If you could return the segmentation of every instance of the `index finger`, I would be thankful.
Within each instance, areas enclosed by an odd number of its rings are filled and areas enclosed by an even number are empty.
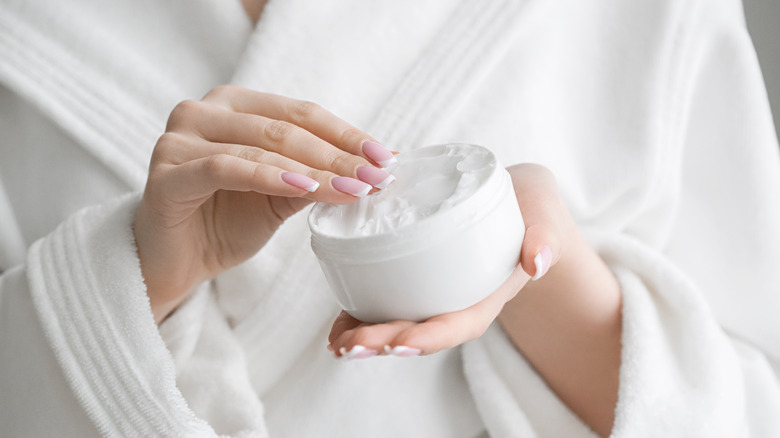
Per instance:
[[[229,85],[216,88],[207,94],[203,100],[213,102],[237,112],[257,115],[294,124],[346,152],[365,158],[378,167],[386,167],[395,161],[393,154],[368,134],[350,124],[314,102],[290,98],[283,96],[251,90],[236,86]]]

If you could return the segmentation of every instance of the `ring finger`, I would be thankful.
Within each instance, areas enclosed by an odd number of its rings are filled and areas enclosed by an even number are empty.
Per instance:
[[[316,169],[277,153],[256,147],[237,144],[215,143],[198,138],[194,140],[190,139],[185,150],[176,155],[181,161],[173,164],[180,164],[214,155],[222,154],[232,156],[251,162],[271,166],[270,169],[279,169],[283,172],[280,176],[282,182],[306,190],[311,193],[296,193],[291,196],[302,196],[317,201],[338,204],[354,202],[355,197],[362,197],[369,193],[372,188],[369,184],[353,178],[341,176],[329,171]],[[273,192],[266,192],[270,194],[278,194]]]
[[[192,129],[205,139],[213,142],[238,144],[259,147],[279,154],[304,164],[312,168],[329,171],[342,176],[356,178],[376,187],[383,187],[393,180],[388,173],[374,166],[365,158],[346,152],[314,135],[306,130],[286,121],[276,120],[257,115],[233,112],[210,105],[203,117],[194,118]]]

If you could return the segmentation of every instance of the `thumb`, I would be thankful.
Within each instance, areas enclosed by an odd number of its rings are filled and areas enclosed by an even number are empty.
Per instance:
[[[520,263],[522,268],[533,280],[537,280],[547,273],[551,267],[555,265],[560,258],[565,224],[568,212],[557,193],[557,184],[553,175],[547,168],[533,164],[520,164],[507,169],[512,177],[515,192],[526,228],[520,256]]]

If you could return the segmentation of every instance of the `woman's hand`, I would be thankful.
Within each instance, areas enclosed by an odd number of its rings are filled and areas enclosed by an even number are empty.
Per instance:
[[[146,188],[135,219],[134,230],[142,270],[155,319],[159,322],[181,303],[195,286],[244,261],[261,249],[284,220],[312,201],[345,204],[367,194],[374,187],[383,188],[394,179],[380,168],[394,161],[394,156],[366,134],[313,103],[252,91],[235,86],[222,86],[211,91],[200,101],[183,101],[171,112],[166,131],[159,139],[153,153]]]
[[[509,168],[526,228],[518,267],[503,285],[484,300],[464,310],[436,316],[423,322],[395,321],[383,324],[363,323],[343,312],[332,325],[329,347],[337,357],[362,358],[384,353],[399,356],[427,355],[478,338],[497,317],[512,341],[561,399],[601,436],[608,436],[613,423],[617,394],[620,362],[621,312],[621,296],[617,281],[598,255],[584,239],[557,193],[555,180],[549,170],[536,165],[524,164]]]
[[[538,165],[524,164],[509,168],[526,228],[518,266],[508,279],[494,292],[485,299],[466,309],[436,316],[420,323],[409,321],[395,321],[382,324],[363,323],[343,311],[333,324],[330,336],[331,348],[338,357],[345,356],[352,358],[387,353],[407,356],[421,354],[431,354],[463,343],[479,337],[497,317],[506,303],[515,297],[532,277],[541,278],[559,259],[576,228],[565,207],[557,195],[555,181],[549,171]]]

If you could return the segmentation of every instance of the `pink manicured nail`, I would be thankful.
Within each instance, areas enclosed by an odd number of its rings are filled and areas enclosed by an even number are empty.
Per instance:
[[[357,197],[364,197],[369,193],[372,187],[364,182],[353,178],[340,176],[332,179],[331,182],[332,186],[337,190]]]
[[[357,175],[360,180],[369,184],[379,189],[384,189],[397,178],[381,169],[371,166],[362,166],[357,169]]]
[[[386,344],[384,347],[385,354],[392,355],[399,357],[406,357],[419,356],[423,352],[419,349],[403,346],[398,346],[391,348]]]
[[[378,355],[378,350],[368,349],[361,345],[354,345],[351,350],[347,351],[345,347],[341,347],[339,350],[340,355],[341,355],[340,359],[359,359],[371,357]]]
[[[552,260],[552,256],[551,249],[545,245],[535,257],[534,262],[536,269],[535,275],[532,278],[532,280],[537,280],[541,278],[549,269],[551,265]]]
[[[383,146],[378,143],[371,141],[365,141],[362,146],[363,153],[369,158],[384,168],[385,168],[398,161],[393,154]]]
[[[315,180],[304,175],[296,173],[290,172],[284,172],[281,176],[282,180],[287,183],[295,187],[300,188],[312,192],[316,191],[320,184]]]

